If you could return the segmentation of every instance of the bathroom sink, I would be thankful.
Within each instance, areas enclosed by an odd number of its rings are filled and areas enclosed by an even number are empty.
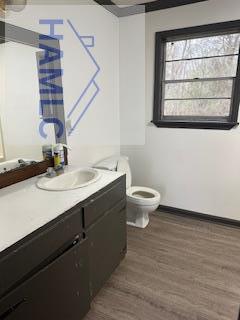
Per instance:
[[[65,173],[53,178],[46,177],[40,178],[38,182],[36,184],[38,188],[50,191],[63,191],[76,189],[80,188],[85,187],[95,182],[99,179],[101,175],[100,174],[96,169],[88,168],[83,168],[71,172]]]

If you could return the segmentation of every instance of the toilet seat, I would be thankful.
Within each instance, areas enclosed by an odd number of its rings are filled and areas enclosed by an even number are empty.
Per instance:
[[[131,203],[144,206],[145,205],[154,205],[154,204],[159,202],[160,200],[160,193],[155,190],[150,188],[137,186],[133,186],[133,187],[128,188],[126,194],[127,192],[127,200]]]

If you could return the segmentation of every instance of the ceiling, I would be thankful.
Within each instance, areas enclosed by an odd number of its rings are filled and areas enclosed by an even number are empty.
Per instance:
[[[166,9],[179,6],[192,4],[195,3],[199,2],[208,1],[209,0],[153,0],[99,0],[93,0],[104,7],[115,15],[119,17],[123,17],[126,16],[140,13]]]

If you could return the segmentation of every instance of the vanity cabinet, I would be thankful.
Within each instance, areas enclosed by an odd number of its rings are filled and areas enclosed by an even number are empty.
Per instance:
[[[89,288],[88,251],[88,247],[87,238],[81,242],[75,243],[57,258],[31,277],[26,281],[1,300],[0,307],[0,319],[19,320],[37,320],[48,319],[69,320],[80,319],[86,314],[90,307]]]
[[[125,176],[122,176],[70,210],[66,212],[40,229],[36,231],[0,254],[0,320],[50,320],[54,319],[63,320],[79,320],[83,318],[90,308],[91,301],[126,254],[126,187]]]

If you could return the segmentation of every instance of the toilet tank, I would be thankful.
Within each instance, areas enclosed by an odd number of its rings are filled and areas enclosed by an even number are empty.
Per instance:
[[[94,168],[103,169],[113,171],[117,171],[117,166],[119,159],[120,156],[115,156],[111,157],[104,159],[100,161],[94,165]]]
[[[126,187],[127,189],[131,187],[132,180],[131,171],[129,164],[129,160],[128,157],[122,156],[114,156],[100,161],[95,165],[94,166],[95,168],[108,170],[113,171],[117,171],[126,174]]]

